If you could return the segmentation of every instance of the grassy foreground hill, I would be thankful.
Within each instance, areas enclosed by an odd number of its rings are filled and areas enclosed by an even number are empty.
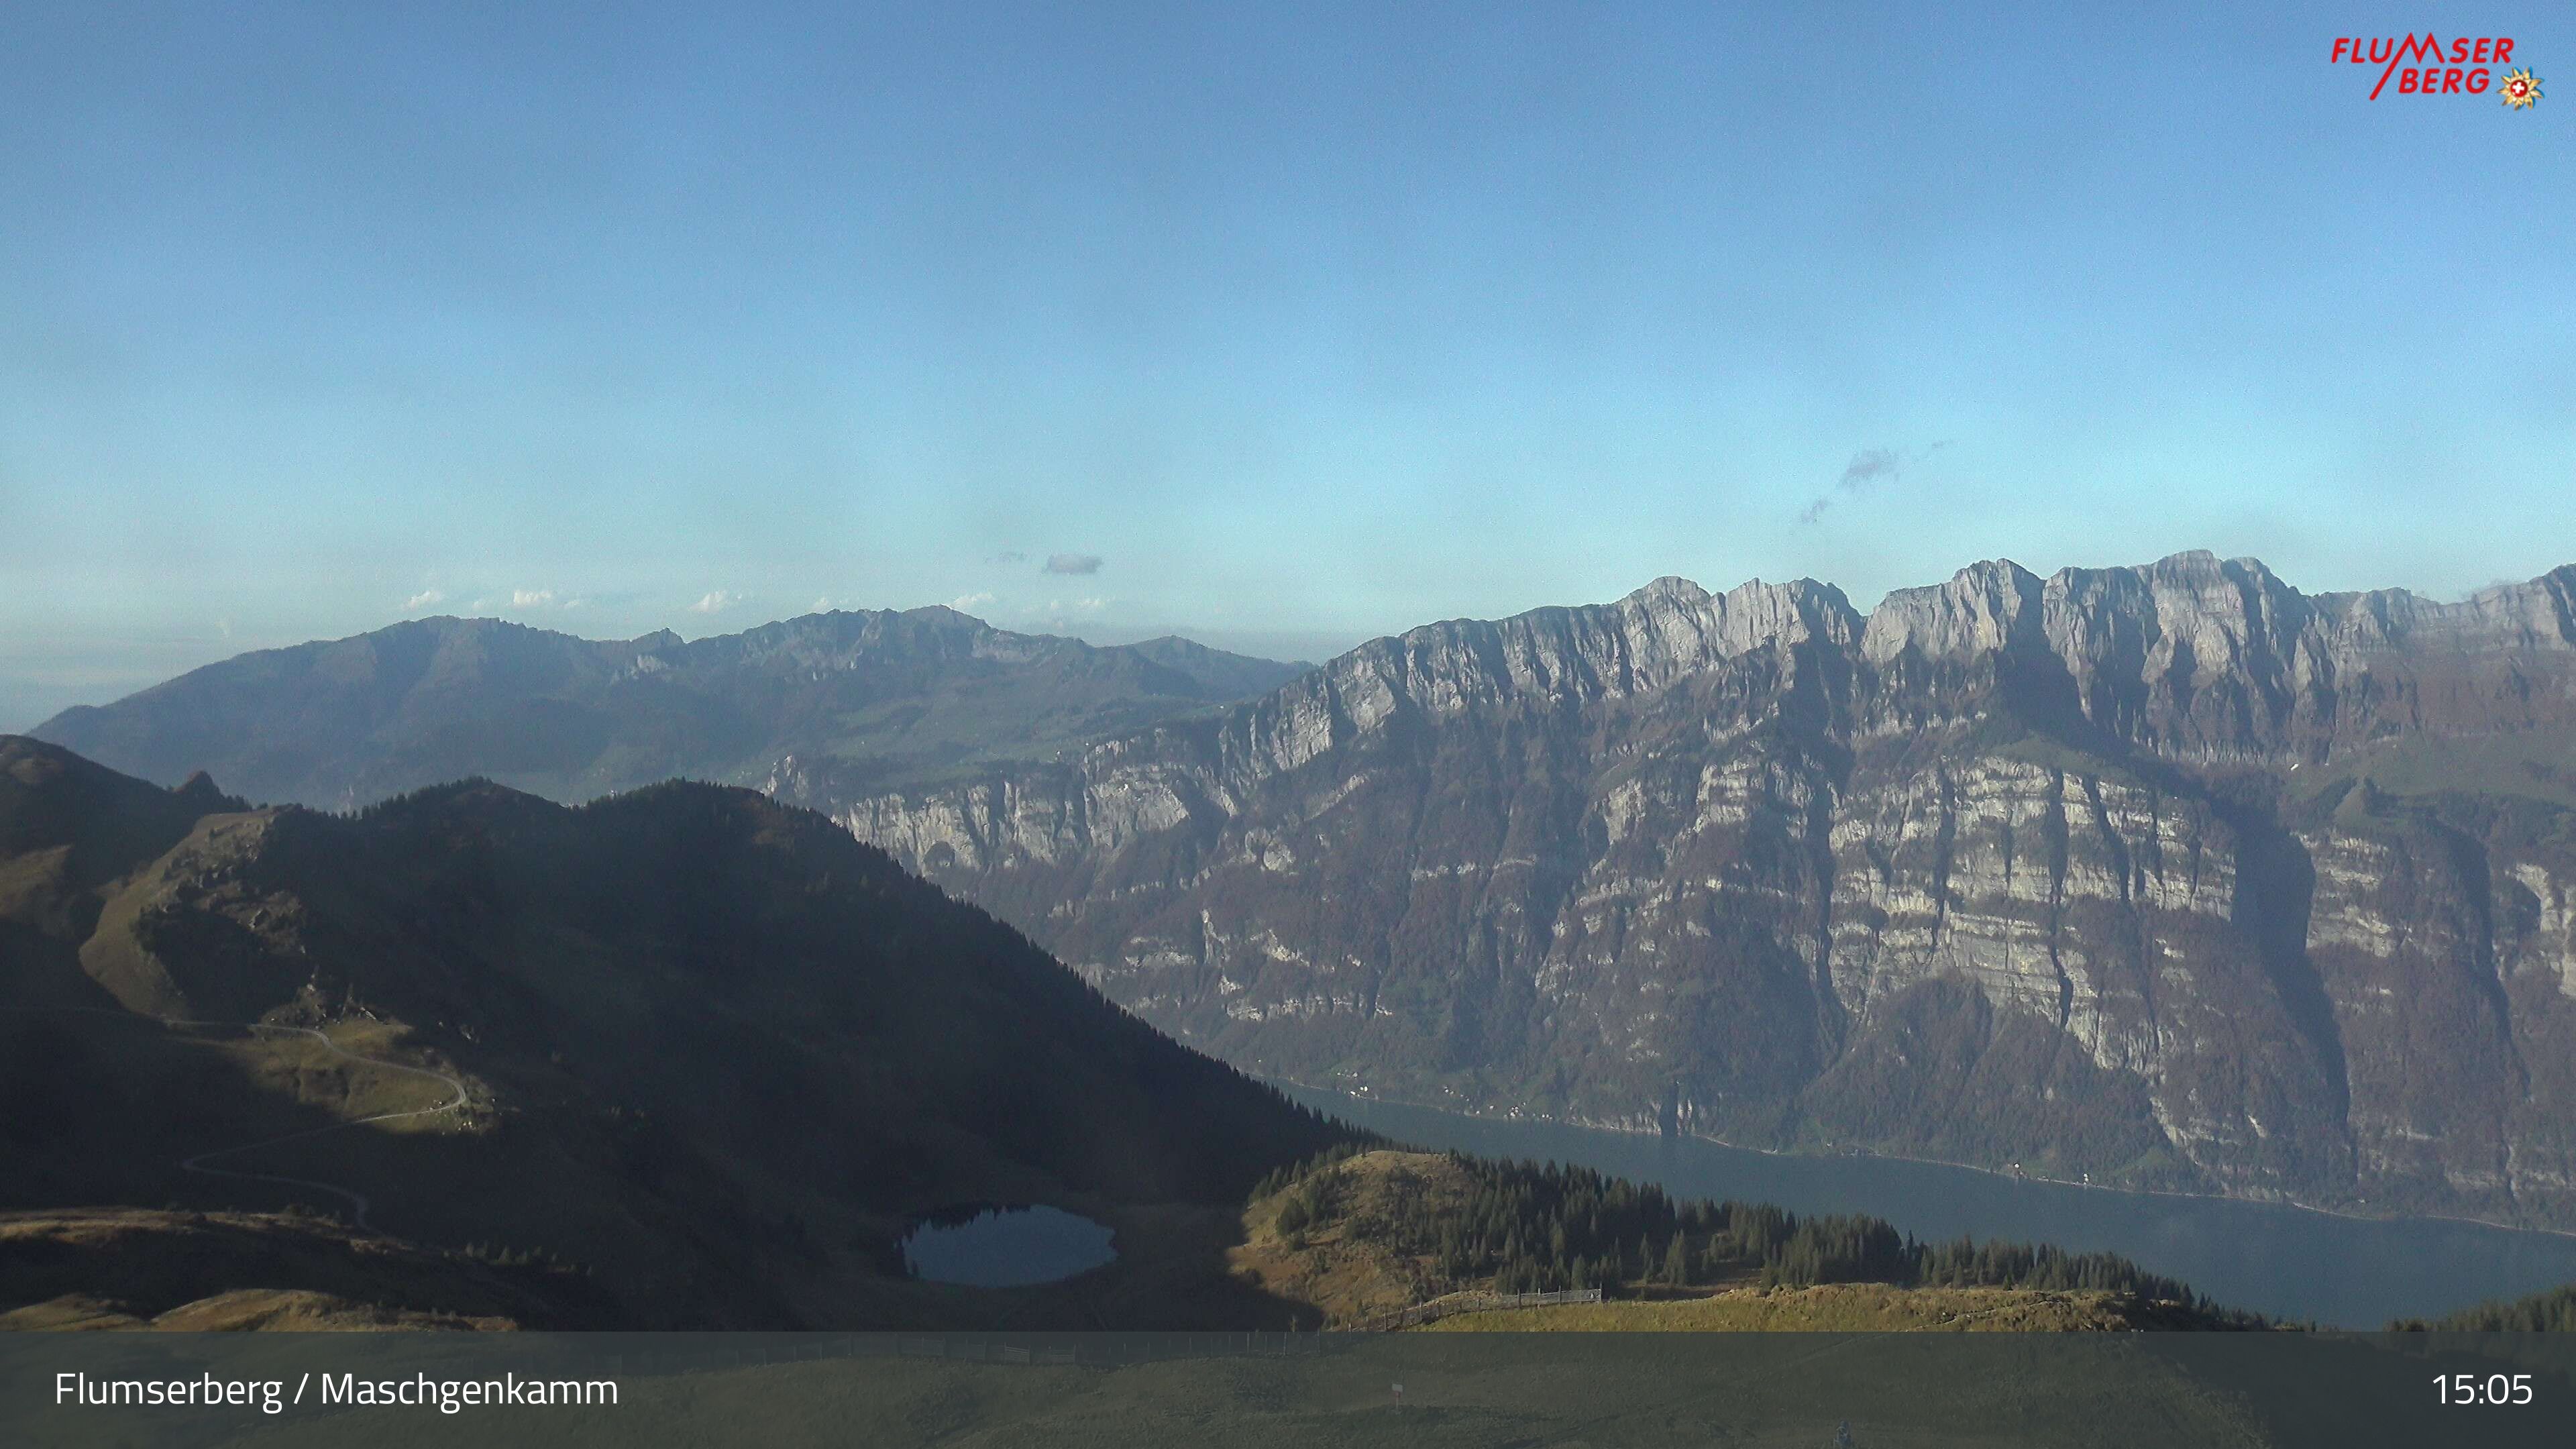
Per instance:
[[[1659,1189],[1577,1168],[1345,1145],[1262,1182],[1245,1214],[1245,1241],[1232,1255],[1238,1274],[1270,1291],[1313,1304],[1342,1326],[1386,1325],[1397,1311],[1425,1304],[1456,1311],[1435,1321],[1440,1329],[1854,1331],[1933,1328],[2057,1330],[2258,1328],[2260,1318],[2219,1308],[2182,1285],[2111,1254],[2070,1255],[2052,1247],[1988,1242],[1918,1243],[1880,1219],[1852,1216],[1801,1217],[1769,1205],[1673,1200]],[[1601,1288],[1604,1302],[1498,1309],[1498,1296]]]
[[[168,1311],[179,1288],[366,1294],[400,1258],[409,1311],[533,1323],[785,1327],[955,1322],[1280,1324],[1289,1313],[1224,1275],[1221,1240],[1254,1179],[1343,1135],[1317,1116],[1137,1022],[1013,932],[944,896],[821,818],[741,790],[674,783],[570,809],[480,782],[426,790],[350,817],[244,807],[202,779],[165,791],[34,741],[0,737],[0,1214],[0,1308],[25,1307],[65,1293],[63,1208],[124,1208],[125,1260],[176,1263],[177,1220],[132,1209],[213,1213],[236,1250],[220,1280],[127,1284],[116,1303],[70,1308],[142,1319]],[[1013,1294],[909,1281],[895,1243],[917,1213],[981,1201],[1059,1204],[1118,1230],[1121,1263],[1071,1286]],[[573,1266],[512,1295],[459,1271],[445,1293],[425,1291],[432,1265],[472,1249],[489,1261]],[[278,1216],[293,1205],[347,1220],[337,1241]]]
[[[103,1208],[12,1213],[0,1218],[1,1329],[73,1330],[151,1328],[174,1331],[404,1329],[505,1329],[531,1323],[612,1328],[620,1321],[597,1285],[573,1270],[526,1255],[434,1249],[366,1232],[314,1215]]]

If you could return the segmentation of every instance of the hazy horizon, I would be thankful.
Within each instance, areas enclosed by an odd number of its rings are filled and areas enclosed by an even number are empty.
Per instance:
[[[1867,602],[1996,556],[2044,574],[2199,549],[2259,557],[2306,591],[2404,587],[2445,599],[2576,560],[2567,101],[2368,97],[2369,77],[2327,59],[2334,37],[2419,29],[2428,17],[2383,6],[2107,17],[2034,6],[1946,20],[1877,4],[1745,16],[1696,7],[1322,7],[1254,16],[1158,5],[910,16],[784,5],[752,17],[647,6],[606,19],[266,5],[103,18],[80,6],[28,5],[0,18],[0,137],[23,162],[0,201],[0,532],[0,728],[21,728],[228,656],[440,613],[484,613],[592,637],[725,633],[824,607],[955,606],[1005,628],[1118,642],[1172,632],[1243,652],[1311,659],[1428,621],[1614,598],[1657,576],[1826,579]],[[2566,13],[2529,6],[2479,17],[2546,77],[2576,45]]]
[[[1373,633],[1350,636],[1319,630],[1271,629],[1211,629],[1186,625],[1141,624],[1051,627],[1042,622],[1014,632],[1075,638],[1095,646],[1117,646],[1177,635],[1216,649],[1283,662],[1321,663],[1379,637],[1392,636],[1457,615],[1439,615]],[[446,617],[496,618],[591,639],[632,638],[668,629],[690,641],[735,634],[785,620],[824,612],[865,610],[871,606],[817,600],[820,607],[711,627],[689,610],[689,621],[654,626],[628,633],[605,633],[584,628],[578,615],[549,620],[532,620],[494,609],[413,614],[344,633],[250,645],[222,653],[200,664],[259,650],[365,634],[410,619]],[[75,704],[104,704],[198,666],[192,665],[163,674],[153,674],[128,687],[106,686],[57,690],[23,689],[11,694],[8,681],[0,681],[0,734],[23,733]],[[948,607],[1003,628],[1010,627],[979,615],[969,599],[884,607],[890,609]],[[1555,600],[1529,604],[1528,609],[1604,603],[1635,590],[1599,599]],[[1843,590],[1856,611],[1867,614],[1888,591],[1857,597]],[[1717,594],[1761,578],[1732,581],[1691,580]],[[1961,571],[1956,568],[1941,576],[1893,586],[1900,589],[1936,585]],[[2062,567],[2095,568],[2150,564],[2157,560],[2141,559],[2122,564],[2070,564]],[[2303,587],[2300,580],[2284,578],[2284,582],[2308,595],[2334,591]],[[2043,577],[2057,572],[2010,560]]]

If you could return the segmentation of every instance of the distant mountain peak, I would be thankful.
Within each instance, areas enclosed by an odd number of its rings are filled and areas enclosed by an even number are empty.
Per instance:
[[[253,797],[343,809],[460,776],[482,774],[545,795],[574,800],[678,775],[746,785],[779,778],[779,761],[792,754],[807,779],[915,780],[1004,760],[1049,758],[1093,738],[1267,691],[1303,668],[1175,642],[1099,647],[1075,639],[1007,632],[942,604],[915,610],[819,612],[691,641],[666,628],[626,641],[596,641],[498,619],[445,616],[404,621],[370,633],[235,656],[102,707],[72,708],[33,731],[120,770],[170,784],[207,769]]]
[[[1642,602],[1673,601],[1694,605],[1704,602],[1712,597],[1707,589],[1695,581],[1681,575],[1665,575],[1651,581],[1628,596],[1631,600]]]

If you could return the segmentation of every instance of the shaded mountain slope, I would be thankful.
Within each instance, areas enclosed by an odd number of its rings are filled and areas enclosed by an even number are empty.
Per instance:
[[[818,816],[733,788],[669,784],[572,810],[483,782],[423,791],[345,819],[297,809],[246,811],[205,786],[162,791],[28,739],[0,737],[0,1124],[9,1156],[0,1210],[125,1203],[273,1209],[312,1191],[183,1171],[181,1161],[212,1149],[312,1133],[222,1164],[366,1194],[379,1229],[443,1249],[478,1243],[581,1261],[624,1323],[764,1326],[972,1320],[994,1304],[902,1279],[893,1242],[914,1214],[966,1201],[1055,1202],[1108,1220],[1136,1268],[1201,1277],[1216,1298],[1133,1302],[1132,1312],[1249,1316],[1200,1220],[1223,1220],[1262,1171],[1336,1137],[1319,1119],[1127,1016],[1010,930],[947,898]],[[438,1105],[444,1084],[349,1058],[427,1067],[467,1083],[464,1109],[330,1131],[337,1122]],[[1038,1296],[1033,1320],[1095,1321],[1080,1295]],[[305,1037],[219,1025],[247,1021],[316,1028],[348,1056]]]

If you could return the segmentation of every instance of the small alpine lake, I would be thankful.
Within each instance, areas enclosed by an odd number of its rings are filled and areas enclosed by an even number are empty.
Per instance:
[[[1110,1227],[1057,1207],[969,1204],[937,1210],[918,1219],[900,1243],[906,1266],[924,1280],[979,1287],[1013,1287],[1057,1282],[1115,1261]]]

